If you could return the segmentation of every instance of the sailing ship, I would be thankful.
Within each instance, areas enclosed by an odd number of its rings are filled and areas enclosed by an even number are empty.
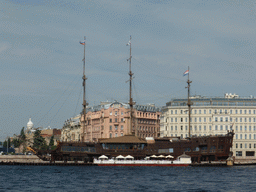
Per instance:
[[[177,158],[184,154],[189,155],[192,162],[210,161],[225,160],[232,155],[231,151],[234,132],[229,130],[226,135],[204,136],[191,136],[190,129],[189,130],[188,138],[183,139],[179,138],[156,138],[150,142],[145,139],[136,136],[136,127],[134,130],[132,126],[133,118],[133,106],[134,104],[132,96],[132,78],[133,74],[131,70],[131,36],[128,44],[130,47],[129,68],[129,72],[130,80],[129,78],[130,90],[129,94],[130,120],[129,134],[120,137],[100,139],[98,142],[85,142],[84,139],[87,133],[86,122],[86,107],[87,105],[85,97],[85,87],[86,83],[85,68],[85,37],[82,43],[84,45],[83,72],[83,87],[84,91],[83,96],[83,107],[81,123],[82,125],[81,142],[64,142],[59,141],[55,150],[49,151],[42,151],[31,148],[37,156],[44,160],[57,161],[83,161],[86,163],[92,163],[94,159],[104,155],[111,159],[120,156],[132,156],[136,160],[141,160],[153,156],[168,156],[170,155]],[[189,128],[191,120],[190,116],[191,112],[190,89],[190,84],[193,82],[189,80],[189,74],[188,76],[187,85],[188,91],[188,99],[187,106],[188,104]],[[52,154],[49,156],[45,155],[48,153]]]

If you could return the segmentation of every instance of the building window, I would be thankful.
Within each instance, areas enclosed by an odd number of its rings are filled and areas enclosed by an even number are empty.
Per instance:
[[[117,122],[117,118],[115,118],[115,122]]]
[[[238,135],[236,133],[236,141],[238,139]]]
[[[246,156],[255,156],[255,151],[246,151]]]
[[[245,129],[246,132],[247,130],[247,126],[246,125],[244,129]]]
[[[227,118],[226,116],[225,121],[228,122],[228,117]]]
[[[173,122],[173,118],[171,118],[171,122]]]
[[[199,114],[201,114],[201,110],[199,110]]]
[[[249,114],[251,114],[251,110],[249,110]]]
[[[183,111],[181,109],[180,114],[183,114]]]
[[[115,111],[115,116],[117,116],[117,111]]]
[[[251,148],[251,144],[249,144],[249,148]]]
[[[183,130],[183,126],[181,126],[181,130]]]
[[[247,118],[244,118],[244,122],[247,122]]]
[[[220,126],[220,130],[223,130],[223,126],[221,124]]]
[[[206,131],[206,126],[204,126],[204,131]]]
[[[121,130],[123,130],[123,125],[121,125]]]
[[[199,117],[199,122],[201,122],[201,117]]]
[[[197,110],[194,110],[194,114],[197,114]]]
[[[211,122],[211,117],[209,117],[209,122]]]
[[[112,138],[112,133],[111,134],[110,132],[109,137]]]
[[[209,114],[211,114],[211,108],[209,111]]]
[[[209,129],[211,132],[211,126],[210,124]]]
[[[175,122],[177,122],[177,118],[175,118]]]
[[[123,136],[123,133],[121,133],[121,136]]]
[[[240,122],[242,122],[242,118],[240,118]]]
[[[171,126],[171,131],[173,131],[173,126]]]
[[[177,114],[177,110],[175,110],[175,114]]]
[[[206,118],[204,118],[204,122],[206,122]]]
[[[251,118],[249,118],[249,122],[251,122]]]
[[[230,122],[232,122],[232,117],[230,117]]]
[[[240,148],[242,148],[242,142],[240,145]]]
[[[242,139],[242,134],[240,134],[240,139]]]
[[[206,110],[204,110],[204,114],[206,114]]]
[[[245,139],[247,139],[247,134],[245,134]]]
[[[215,126],[215,130],[218,130],[218,126],[216,124]]]
[[[187,132],[187,126],[186,124],[185,129]]]
[[[109,119],[109,122],[112,123],[112,119]]]
[[[223,117],[220,117],[220,122],[223,122]]]
[[[181,122],[183,122],[183,118],[181,118]]]
[[[115,133],[115,137],[117,137],[117,133]]]
[[[220,114],[222,114],[222,109],[220,109]]]
[[[201,125],[199,125],[199,131],[201,131]]]
[[[171,114],[173,114],[173,110],[171,110]]]
[[[123,115],[123,112],[121,112],[121,115]]]
[[[247,143],[245,143],[245,148],[247,148]]]
[[[175,130],[177,131],[177,126],[175,126]]]
[[[112,130],[112,126],[110,126],[109,129]]]
[[[224,126],[226,127],[226,130],[228,130],[228,125]]]
[[[240,131],[242,131],[242,126],[240,126]]]
[[[240,110],[240,114],[242,114],[242,110]]]
[[[249,131],[251,131],[251,126],[249,126]]]
[[[232,114],[232,110],[230,110],[230,114]]]
[[[244,114],[246,114],[246,112],[248,111],[244,110]]]
[[[197,118],[194,118],[195,122],[197,122]]]
[[[215,122],[218,122],[218,118],[216,116],[215,118]]]
[[[238,110],[235,110],[235,113],[238,114]]]
[[[115,130],[118,130],[118,126],[116,124],[115,126]]]
[[[216,108],[214,113],[217,114],[217,110]]]
[[[242,156],[242,151],[236,151],[236,156]]]
[[[236,126],[236,131],[238,131],[238,126]]]

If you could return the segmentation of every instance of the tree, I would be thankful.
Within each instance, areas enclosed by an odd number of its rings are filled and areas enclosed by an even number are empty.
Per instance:
[[[9,136],[8,138],[8,144],[7,146],[7,141],[5,140],[3,144],[3,147],[8,148],[6,147],[10,148],[11,144]]]
[[[37,149],[47,150],[48,147],[45,140],[41,135],[41,130],[36,130],[34,134],[34,140],[33,147]]]
[[[16,149],[18,146],[19,148],[20,144],[21,144],[19,139],[15,138],[14,138],[12,143]]]
[[[53,150],[54,148],[55,150],[56,146],[54,146],[54,136],[51,136],[49,144],[49,149]]]
[[[21,142],[19,143],[24,143],[26,141],[26,137],[24,129],[24,126],[21,130],[20,135],[20,140]]]

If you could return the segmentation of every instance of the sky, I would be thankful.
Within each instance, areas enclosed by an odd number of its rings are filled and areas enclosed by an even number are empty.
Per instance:
[[[86,37],[86,60],[85,73],[87,78],[86,85],[86,99],[90,106],[97,105],[102,101],[116,101],[128,103],[129,97],[129,72],[129,46],[126,46],[131,34],[133,85],[133,98],[137,104],[144,105],[153,103],[160,108],[173,98],[187,98],[186,84],[187,76],[183,77],[183,73],[189,68],[189,77],[192,82],[191,87],[191,95],[199,95],[209,97],[223,97],[225,93],[235,93],[242,97],[256,96],[256,72],[255,67],[256,53],[256,18],[255,1],[247,0],[214,0],[210,1],[202,0],[143,0],[139,1],[133,0],[4,0],[0,2],[0,117],[0,141],[13,134],[19,134],[22,127],[26,127],[28,121],[31,117],[35,127],[48,127],[61,129],[66,120],[80,113],[82,109],[82,83],[84,46],[78,43]]]

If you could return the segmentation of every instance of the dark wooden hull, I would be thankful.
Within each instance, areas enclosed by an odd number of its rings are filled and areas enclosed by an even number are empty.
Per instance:
[[[192,163],[193,162],[210,161],[225,160],[231,155],[231,151],[233,140],[234,132],[230,132],[222,137],[221,135],[215,136],[208,136],[194,137],[187,139],[180,140],[180,139],[161,138],[155,139],[154,143],[147,143],[143,144],[143,147],[138,147],[137,143],[130,142],[132,143],[127,142],[124,144],[121,143],[123,142],[113,143],[113,141],[108,149],[105,145],[109,144],[107,140],[95,143],[81,142],[60,142],[55,150],[49,152],[51,155],[51,161],[77,161],[92,162],[94,157],[96,158],[103,154],[111,158],[120,155],[126,156],[129,155],[133,156],[136,159],[142,159],[147,156],[158,155],[171,155],[176,158],[184,153],[187,155],[191,156]],[[38,154],[42,155],[42,152]]]

